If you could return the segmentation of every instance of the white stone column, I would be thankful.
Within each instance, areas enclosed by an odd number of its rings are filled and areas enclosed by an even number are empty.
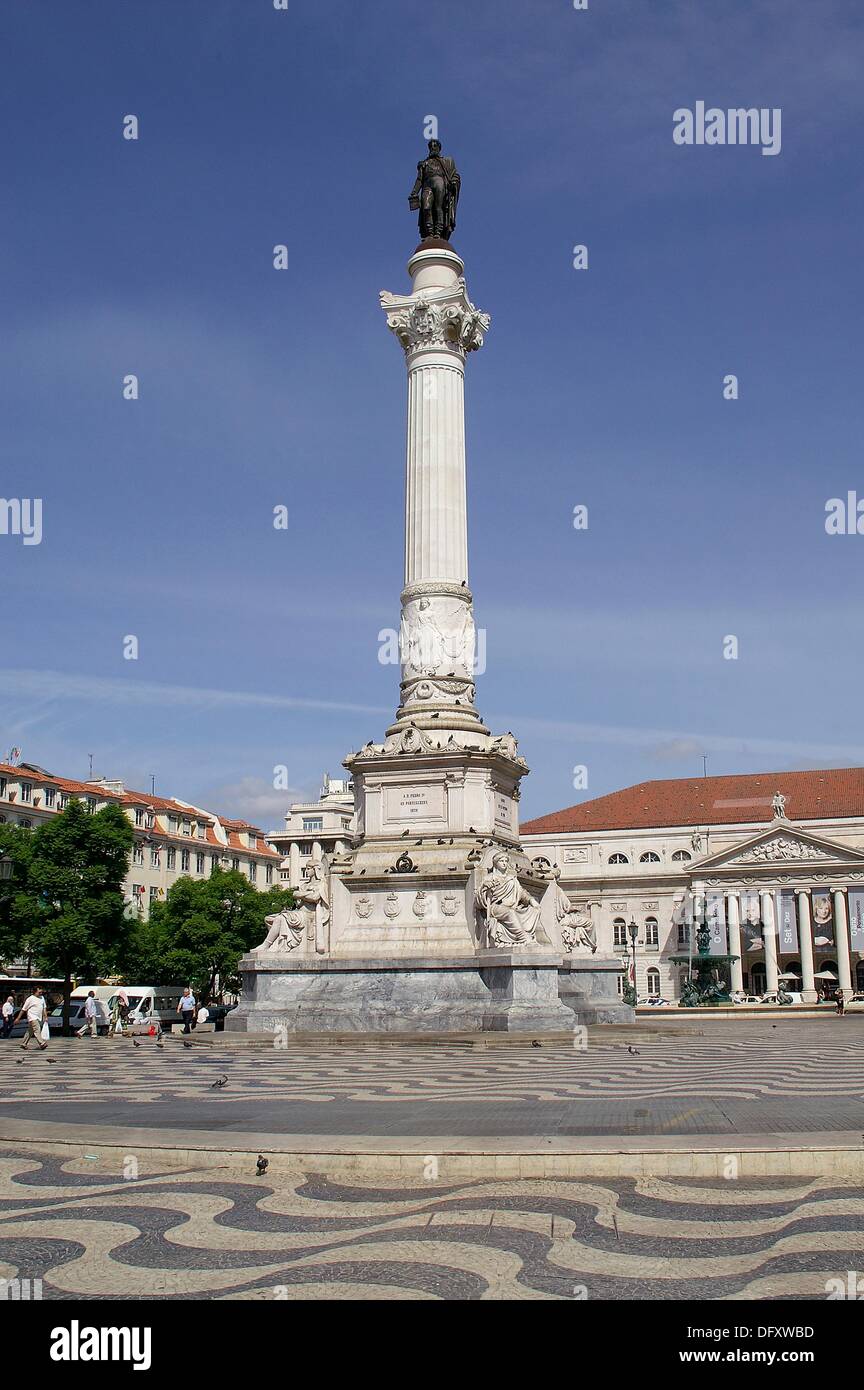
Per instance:
[[[300,884],[301,876],[301,868],[299,842],[295,841],[291,841],[289,848],[289,882],[292,887],[296,887]]]
[[[481,729],[474,704],[477,651],[471,592],[468,587],[466,480],[464,413],[464,364],[467,353],[481,348],[490,318],[476,309],[467,296],[463,262],[451,248],[421,246],[407,264],[413,287],[409,295],[380,294],[388,325],[404,348],[408,377],[405,514],[405,561],[400,628],[401,702],[393,732],[405,727],[457,730]]]
[[[838,968],[838,980],[839,988],[843,989],[847,1002],[851,998],[852,983],[849,932],[845,893],[842,888],[832,888],[834,907],[834,926]]]
[[[731,988],[733,993],[737,991],[743,993],[743,964],[741,944],[740,919],[740,906],[738,892],[730,892],[726,894],[729,953],[739,958],[731,962],[730,968]]]
[[[814,960],[809,892],[805,890],[797,890],[799,943],[802,971],[802,993],[804,1003],[816,1003],[817,997],[814,976]]]
[[[777,917],[773,890],[765,890],[760,893],[762,910],[763,938],[766,975],[766,993],[776,992],[778,987]]]

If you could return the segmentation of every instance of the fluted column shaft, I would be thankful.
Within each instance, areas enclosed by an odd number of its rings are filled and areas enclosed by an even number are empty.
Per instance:
[[[729,944],[729,953],[739,959],[731,961],[730,968],[731,987],[733,992],[743,992],[743,965],[741,945],[739,898],[737,892],[729,892],[727,896],[727,917]]]
[[[761,891],[763,936],[766,976],[766,992],[775,993],[778,987],[778,974],[777,937],[775,900],[773,891]]]
[[[797,890],[799,942],[802,971],[802,985],[804,1003],[815,1003],[817,996],[814,975],[814,962],[809,894],[807,890]]]
[[[832,888],[834,907],[834,922],[837,957],[839,987],[845,992],[847,1001],[851,997],[852,983],[849,933],[845,894],[842,888]]]
[[[468,575],[464,414],[464,371],[459,353],[422,352],[409,356],[405,544],[405,585],[438,580],[458,584],[467,583]]]

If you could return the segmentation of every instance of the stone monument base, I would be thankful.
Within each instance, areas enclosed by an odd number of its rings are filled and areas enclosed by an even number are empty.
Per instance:
[[[227,1031],[277,1034],[280,1029],[302,1033],[425,1033],[436,1035],[494,1032],[536,1034],[570,1032],[580,1023],[632,1021],[633,1011],[615,995],[619,961],[567,960],[554,951],[507,952],[489,950],[467,957],[342,958],[268,959],[248,955],[239,963],[244,985],[242,1002],[226,1019]]]

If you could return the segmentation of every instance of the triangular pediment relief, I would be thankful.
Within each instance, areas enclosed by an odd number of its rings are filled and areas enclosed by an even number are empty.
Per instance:
[[[692,863],[688,867],[692,873],[729,867],[743,866],[757,868],[763,865],[804,864],[833,864],[854,862],[864,864],[864,852],[819,836],[804,832],[787,822],[775,820],[771,825],[748,840]]]

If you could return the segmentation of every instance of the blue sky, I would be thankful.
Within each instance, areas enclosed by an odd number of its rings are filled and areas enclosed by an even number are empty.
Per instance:
[[[0,226],[4,333],[0,342],[3,496],[43,499],[43,543],[0,535],[3,594],[0,741],[61,774],[118,776],[272,826],[290,797],[311,793],[348,751],[381,734],[397,702],[397,671],[378,662],[378,630],[397,624],[402,561],[405,365],[378,306],[378,290],[403,291],[418,230],[406,203],[430,113],[464,180],[456,235],[474,302],[493,317],[485,348],[467,363],[470,580],[488,651],[477,704],[495,730],[513,729],[533,771],[522,789],[526,819],[649,777],[716,773],[864,762],[860,712],[863,537],[825,534],[825,501],[863,487],[860,346],[864,20],[858,0],[592,0],[586,13],[563,1],[291,0],[283,13],[268,0],[47,0],[2,6],[5,219]],[[782,150],[675,145],[672,112],[696,104],[782,108]],[[140,400],[122,400],[122,377],[139,375]],[[588,244],[589,270],[573,271],[573,244]],[[288,270],[272,269],[272,245],[289,245]],[[273,766],[287,766],[290,792],[273,792]],[[588,531],[572,529],[573,505],[589,506]],[[121,138],[127,112],[140,119],[138,142]],[[723,400],[725,374],[739,375],[740,399]],[[139,660],[123,660],[124,635],[139,637]],[[588,766],[588,790],[572,790],[574,765]],[[276,505],[289,507],[288,531],[271,526]],[[739,659],[723,660],[725,635],[738,636]]]

